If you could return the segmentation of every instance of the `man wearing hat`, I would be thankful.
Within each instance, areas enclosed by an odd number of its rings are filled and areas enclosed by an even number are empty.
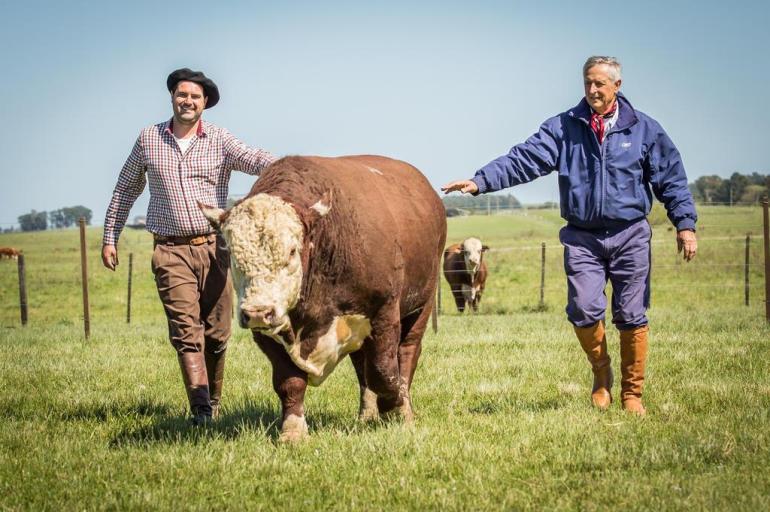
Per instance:
[[[150,195],[146,227],[154,235],[154,248],[151,265],[168,321],[170,341],[177,354],[194,424],[199,425],[218,415],[222,389],[226,348],[231,332],[232,297],[228,253],[197,206],[197,201],[225,208],[231,170],[238,170],[256,176],[275,159],[269,152],[246,146],[226,130],[200,118],[204,109],[214,107],[220,99],[217,85],[201,72],[183,68],[170,73],[166,82],[171,98],[173,117],[169,120],[143,129],[120,173],[105,217],[102,256],[104,266],[113,271],[118,264],[117,242],[133,204],[149,181]]]

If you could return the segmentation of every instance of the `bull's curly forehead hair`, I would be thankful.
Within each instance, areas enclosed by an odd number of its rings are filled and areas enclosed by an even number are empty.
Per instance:
[[[606,65],[609,70],[609,75],[612,80],[615,81],[621,80],[622,76],[622,66],[617,58],[608,56],[590,56],[583,65],[583,76],[585,77],[590,68],[597,65]]]

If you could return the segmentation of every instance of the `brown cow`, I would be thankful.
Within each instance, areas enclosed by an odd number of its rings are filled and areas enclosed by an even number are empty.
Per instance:
[[[473,312],[477,312],[484,289],[488,273],[487,265],[483,258],[484,253],[490,248],[486,245],[482,245],[480,239],[471,237],[458,244],[451,245],[444,252],[443,273],[450,286],[458,311],[463,313],[467,304],[471,306]]]
[[[241,326],[252,330],[255,341],[273,365],[273,386],[282,403],[282,441],[293,441],[308,435],[303,403],[307,384],[320,385],[345,355],[350,354],[360,386],[360,418],[364,420],[393,415],[412,420],[410,388],[421,347],[421,342],[434,301],[440,257],[447,236],[444,205],[423,175],[408,163],[377,156],[352,156],[335,158],[307,157],[284,157],[265,170],[246,198],[227,211],[200,205],[205,215],[222,233],[231,254],[231,263],[238,300],[238,315]]]
[[[14,248],[8,247],[0,247],[0,259],[5,258],[17,260],[21,253],[22,252]]]

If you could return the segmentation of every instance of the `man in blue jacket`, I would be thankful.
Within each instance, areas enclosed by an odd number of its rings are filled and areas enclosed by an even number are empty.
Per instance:
[[[613,377],[605,335],[604,318],[606,307],[605,287],[608,279],[613,283],[612,320],[620,332],[621,358],[621,403],[625,410],[641,415],[646,413],[641,400],[649,333],[646,310],[649,306],[650,284],[650,246],[651,230],[646,218],[651,208],[653,194],[664,204],[669,218],[676,228],[678,249],[687,262],[697,253],[695,227],[697,216],[680,155],[670,138],[655,120],[636,110],[619,91],[621,84],[621,64],[613,57],[593,56],[583,66],[585,96],[577,106],[545,121],[537,133],[479,170],[472,179],[450,182],[441,188],[446,193],[456,191],[473,194],[487,193],[528,182],[554,171],[559,173],[561,215],[568,223],[560,232],[568,284],[567,315],[591,364],[594,376],[591,398],[595,407],[605,409],[610,406]]]

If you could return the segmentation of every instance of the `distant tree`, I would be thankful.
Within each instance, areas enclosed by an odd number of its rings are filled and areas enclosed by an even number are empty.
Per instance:
[[[52,211],[48,213],[50,226],[55,229],[59,229],[62,228],[67,227],[66,220],[63,211],[60,209]]]
[[[723,178],[715,175],[711,175],[709,176],[702,176],[697,179],[694,184],[699,196],[701,200],[707,203],[714,202],[720,202],[719,194],[722,187]]]
[[[68,225],[76,225],[81,217],[85,218],[86,225],[90,225],[92,216],[92,211],[88,208],[79,204],[78,206],[67,207],[63,208],[64,215],[68,222]]]
[[[18,219],[19,224],[22,231],[41,231],[47,229],[47,212],[37,212],[33,209],[30,213],[19,216]]]
[[[87,225],[90,225],[92,214],[91,210],[83,206],[78,206],[66,207],[53,211],[49,213],[49,219],[50,223],[53,228],[66,228],[76,225],[79,221],[80,217],[85,217]]]
[[[743,194],[746,188],[750,183],[748,177],[737,172],[732,174],[729,180],[724,180],[720,188],[720,195],[722,198],[722,202],[726,202],[732,204],[738,201],[738,200]]]
[[[768,188],[762,185],[754,184],[749,184],[745,189],[742,195],[739,199],[739,202],[745,204],[751,204],[758,203],[768,192]]]

